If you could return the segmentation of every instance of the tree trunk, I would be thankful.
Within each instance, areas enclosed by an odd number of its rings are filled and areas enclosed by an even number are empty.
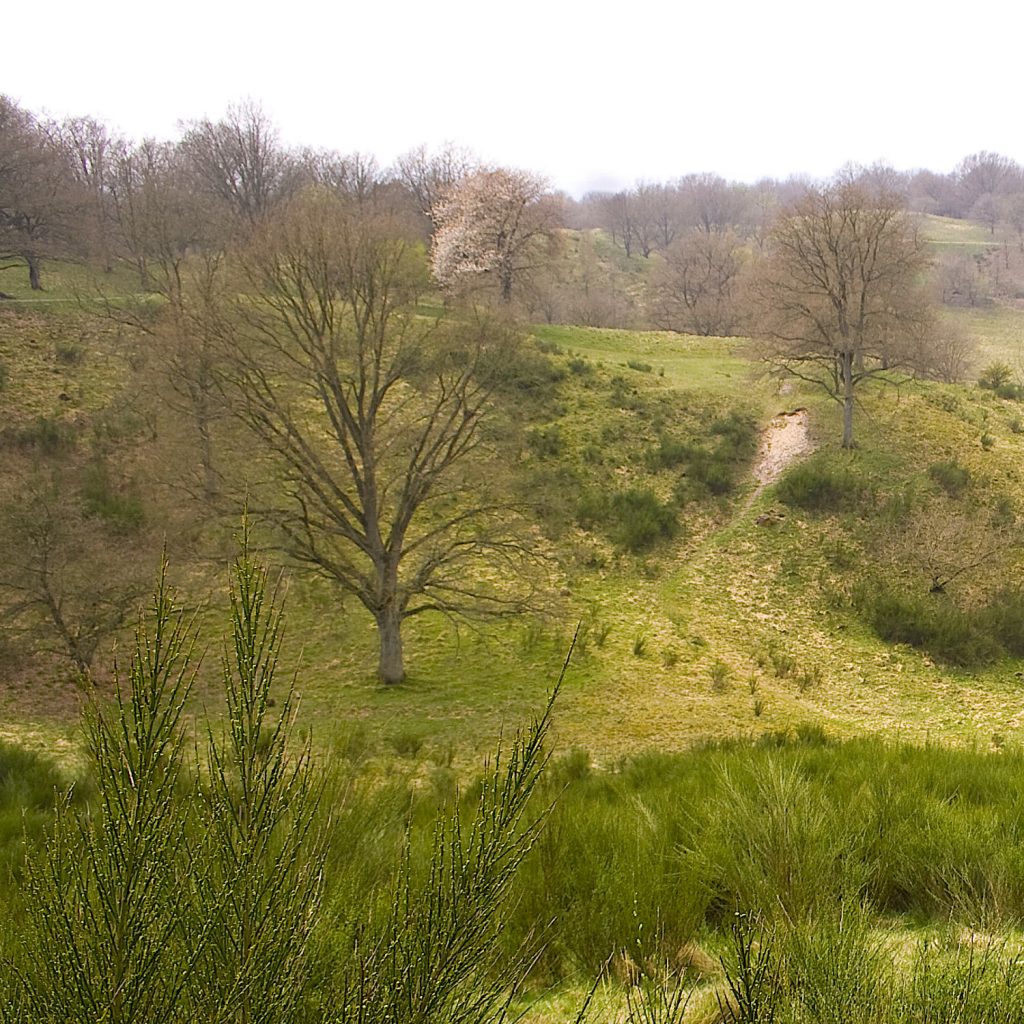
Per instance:
[[[31,290],[35,291],[42,290],[40,278],[40,267],[38,257],[31,253],[24,256],[28,267],[30,284]]]
[[[512,273],[511,269],[503,267],[499,272],[500,280],[501,298],[504,303],[508,303],[511,301],[512,287]]]
[[[397,603],[391,601],[375,614],[379,637],[379,657],[378,678],[386,685],[398,684],[404,680],[405,674],[401,631],[402,615]]]
[[[843,433],[842,448],[849,449],[855,447],[853,436],[854,389],[853,370],[853,352],[845,351],[840,354],[841,369],[843,389]]]

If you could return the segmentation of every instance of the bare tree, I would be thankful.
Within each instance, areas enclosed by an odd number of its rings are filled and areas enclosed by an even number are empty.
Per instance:
[[[110,521],[111,504],[99,511],[87,480],[70,468],[51,466],[51,472],[30,472],[14,476],[18,482],[0,508],[0,613],[13,633],[26,639],[34,653],[49,653],[67,659],[81,676],[88,676],[100,645],[118,632],[132,614],[149,584],[152,569],[140,555],[139,533],[127,507],[114,505],[113,511],[122,513],[119,522]]]
[[[437,228],[432,249],[432,263],[435,276],[444,289],[454,289],[469,281],[494,280],[503,303],[511,302],[514,281],[540,266],[550,257],[556,229],[560,223],[558,206],[542,178],[527,172],[504,169],[480,170],[450,190],[433,209],[432,217]]]
[[[680,238],[662,254],[664,259],[652,272],[650,286],[650,313],[652,321],[661,329],[704,335],[733,335],[739,326],[741,314],[738,292],[739,279],[744,262],[738,237],[731,233],[706,233],[701,230],[694,230]]]
[[[120,145],[113,154],[109,188],[116,227],[115,249],[120,260],[134,266],[142,287],[164,295],[173,302],[179,302],[182,294],[184,269],[189,253],[205,248],[210,236],[212,211],[204,198],[195,195],[191,174],[178,147],[146,139],[136,146]]]
[[[397,159],[393,173],[395,178],[406,188],[413,197],[421,214],[432,221],[434,211],[449,192],[479,167],[479,160],[469,151],[448,143],[435,153],[431,153],[422,145],[402,155]]]
[[[12,260],[27,267],[32,290],[41,290],[41,265],[44,258],[60,254],[66,250],[81,198],[74,184],[62,153],[32,115],[20,108],[6,97],[0,95],[0,261]]]
[[[240,415],[282,468],[286,497],[274,512],[294,557],[358,598],[376,621],[379,637],[379,676],[385,683],[398,683],[405,675],[401,627],[406,619],[430,611],[464,615],[515,608],[515,601],[479,567],[495,559],[512,562],[524,552],[521,543],[508,533],[508,504],[476,497],[477,487],[460,492],[474,454],[482,446],[482,431],[503,366],[519,342],[514,332],[492,321],[440,326],[415,315],[414,300],[428,281],[421,250],[403,240],[395,224],[333,194],[321,190],[297,198],[261,231],[240,260],[249,293],[242,300],[229,295],[210,311],[210,324],[234,355],[231,383]]]
[[[267,214],[275,202],[285,195],[294,180],[293,162],[279,144],[276,128],[258,105],[248,101],[229,108],[224,118],[215,122],[205,119],[188,124],[180,145],[195,174],[197,183],[211,195],[221,201],[232,215],[247,223],[255,223]]]
[[[873,192],[842,178],[826,187],[812,190],[784,214],[770,236],[768,255],[763,260],[754,293],[759,306],[756,341],[761,357],[771,365],[821,386],[843,406],[843,447],[853,447],[853,416],[856,387],[864,381],[907,367],[920,356],[931,319],[919,285],[930,259],[901,198],[885,191]]]
[[[99,260],[105,272],[113,269],[113,214],[111,200],[111,190],[114,155],[121,144],[111,136],[106,126],[92,117],[72,117],[47,127],[55,144],[62,150],[72,178],[79,188],[82,198],[81,218],[76,226],[80,246],[88,256]]]

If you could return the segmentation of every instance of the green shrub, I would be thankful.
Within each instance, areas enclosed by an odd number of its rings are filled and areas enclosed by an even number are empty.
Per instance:
[[[65,421],[54,417],[39,416],[30,424],[19,428],[11,427],[4,430],[2,436],[5,443],[15,447],[36,449],[44,455],[51,456],[67,453],[75,446],[76,434],[74,427]]]
[[[663,504],[649,488],[633,488],[608,496],[595,492],[584,492],[577,504],[577,520],[584,529],[601,528],[617,546],[634,554],[647,550],[660,540],[674,537],[679,529],[675,509],[669,504]]]
[[[788,505],[810,511],[846,511],[855,508],[864,500],[867,490],[862,480],[849,467],[836,465],[819,456],[792,467],[777,484],[777,494],[780,500]]]
[[[980,387],[994,391],[1008,384],[1013,380],[1014,372],[1010,365],[1000,360],[987,365],[979,376],[978,383]]]
[[[951,497],[960,497],[971,483],[971,472],[954,460],[932,463],[928,468],[928,476]]]
[[[527,444],[533,454],[541,458],[556,458],[564,452],[564,440],[559,424],[552,424],[547,426],[530,428],[526,436]]]
[[[653,365],[634,359],[628,360],[626,365],[631,369],[641,372],[648,373],[653,370]]]
[[[563,349],[557,342],[551,341],[541,338],[536,337],[533,339],[536,349],[540,352],[547,355],[557,355],[562,353]]]
[[[691,459],[694,451],[693,445],[668,436],[662,435],[659,439],[658,448],[646,451],[645,460],[650,470],[669,469],[675,468]]]
[[[674,537],[679,532],[675,509],[671,505],[661,503],[652,490],[645,488],[634,488],[613,494],[610,503],[610,514],[609,535],[614,543],[635,554],[648,549],[660,540]]]
[[[85,471],[81,486],[82,497],[89,512],[105,521],[117,533],[134,533],[141,529],[145,522],[145,513],[140,497],[130,489],[118,489],[111,480],[107,464],[103,461],[94,461]]]
[[[54,353],[56,361],[60,364],[66,366],[79,366],[85,362],[87,351],[83,345],[74,341],[63,340],[55,342]]]
[[[960,667],[975,667],[991,663],[1001,655],[1000,643],[985,623],[984,615],[963,611],[942,595],[914,593],[905,589],[897,589],[876,581],[865,581],[855,587],[853,596],[855,606],[881,639],[894,643],[905,643],[925,651],[938,661]]]
[[[1006,588],[996,592],[981,613],[981,620],[984,626],[998,641],[1007,652],[1015,657],[1024,657],[1024,591],[1018,588]]]

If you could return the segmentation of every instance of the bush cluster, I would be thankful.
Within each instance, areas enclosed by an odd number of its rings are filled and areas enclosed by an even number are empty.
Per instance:
[[[986,603],[974,608],[961,608],[946,595],[938,593],[918,593],[870,579],[859,582],[853,592],[854,605],[880,638],[892,643],[906,643],[927,653],[936,660],[949,665],[966,668],[980,667],[992,663],[1005,655],[1024,656],[1024,592],[1014,588],[1005,588],[992,595]]]
[[[577,521],[586,529],[600,528],[618,547],[633,553],[640,553],[653,547],[658,541],[675,537],[679,530],[677,511],[671,504],[661,502],[650,488],[633,488],[608,495],[596,492],[586,492],[577,503]]]
[[[798,464],[788,471],[777,484],[777,494],[779,499],[788,505],[810,511],[827,512],[849,511],[861,504],[869,492],[866,484],[851,467],[836,464],[825,456],[818,456]]]

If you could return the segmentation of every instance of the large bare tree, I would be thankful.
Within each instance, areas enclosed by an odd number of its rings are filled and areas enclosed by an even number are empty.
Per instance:
[[[498,580],[518,577],[515,573],[494,574],[494,560],[518,560],[524,547],[508,530],[509,507],[465,483],[469,465],[483,441],[483,426],[506,362],[515,352],[519,336],[500,323],[472,321],[441,325],[417,315],[413,303],[429,279],[421,248],[405,241],[393,220],[322,188],[294,199],[258,233],[241,259],[244,299],[230,297],[210,310],[209,321],[234,354],[230,376],[239,411],[283,472],[285,498],[274,509],[292,555],[358,598],[374,618],[379,634],[379,678],[389,684],[404,679],[402,631],[403,621],[431,610],[453,615],[508,610],[517,604]]]
[[[755,335],[761,357],[770,364],[823,387],[843,408],[843,447],[854,447],[853,416],[857,386],[866,380],[911,368],[921,356],[931,320],[921,284],[930,259],[900,196],[842,178],[825,187],[808,189],[804,197],[785,210],[772,231],[754,290],[757,300]]]

